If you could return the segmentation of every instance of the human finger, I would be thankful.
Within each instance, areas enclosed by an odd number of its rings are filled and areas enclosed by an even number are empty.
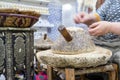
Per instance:
[[[79,17],[80,19],[79,15],[75,15],[74,18],[74,22],[76,23],[80,23],[80,21]]]
[[[96,27],[94,28],[89,28],[89,30],[88,30],[91,35],[94,36],[98,36],[99,34],[98,28]]]
[[[97,22],[92,24],[88,27],[90,28],[94,28],[100,24]]]

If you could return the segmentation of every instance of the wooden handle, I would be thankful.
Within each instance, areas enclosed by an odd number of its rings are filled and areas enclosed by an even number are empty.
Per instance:
[[[67,30],[64,25],[60,25],[58,28],[58,30],[67,42],[70,42],[72,39],[72,37]]]

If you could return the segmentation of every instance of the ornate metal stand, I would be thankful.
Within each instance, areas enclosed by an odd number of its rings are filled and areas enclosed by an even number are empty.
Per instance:
[[[33,71],[32,65],[34,56],[33,49],[33,41],[34,43],[33,38],[34,40],[33,36],[34,30],[33,30],[29,28],[8,28],[10,27],[4,28],[0,27],[0,74],[4,74],[6,79],[7,80],[16,80],[15,77],[18,74],[22,74],[24,76],[23,80],[32,80],[31,76]]]

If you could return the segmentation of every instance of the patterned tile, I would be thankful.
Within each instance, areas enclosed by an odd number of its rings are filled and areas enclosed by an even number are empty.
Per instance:
[[[53,24],[54,24],[54,27],[50,28],[48,28],[48,35],[50,39],[54,41],[55,40],[56,40],[59,34],[58,30],[57,29],[60,24],[62,24],[62,6],[58,4],[52,3],[51,3],[47,6],[49,7],[49,11],[50,15],[48,17],[48,21]]]

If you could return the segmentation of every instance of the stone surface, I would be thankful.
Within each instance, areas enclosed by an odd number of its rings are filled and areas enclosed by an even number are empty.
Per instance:
[[[72,67],[79,68],[88,67],[92,67],[92,66],[94,67],[99,65],[106,64],[108,62],[112,55],[112,52],[109,50],[101,47],[95,46],[95,45],[92,40],[91,37],[88,32],[82,29],[83,28],[73,27],[70,27],[66,28],[68,32],[72,37],[72,41],[68,42],[67,42],[61,34],[59,37],[54,43],[51,49],[49,50],[41,51],[36,54],[37,58],[39,61],[39,62],[55,67]]]
[[[83,28],[73,27],[70,27],[66,28],[69,33],[72,37],[72,41],[68,42],[66,41],[62,35],[60,35],[58,39],[55,41],[53,46],[52,47],[52,51],[56,54],[68,54],[73,55],[71,54],[75,55],[73,54],[79,54],[85,52],[89,52],[94,50],[95,46],[92,40],[91,41],[91,37],[88,32],[82,29]]]
[[[38,61],[43,63],[46,64],[50,65],[54,67],[74,67],[76,68],[89,67],[93,66],[94,67],[99,65],[106,64],[112,55],[112,52],[110,50],[99,47],[96,47],[95,50],[87,53],[88,52],[80,53],[82,54],[71,55],[55,54],[51,51],[53,50],[48,50],[39,52],[36,54],[37,56]]]
[[[44,50],[51,49],[51,47],[53,44],[53,42],[48,38],[44,40],[44,38],[38,38],[40,39],[35,39],[34,42],[34,47],[38,50]]]

